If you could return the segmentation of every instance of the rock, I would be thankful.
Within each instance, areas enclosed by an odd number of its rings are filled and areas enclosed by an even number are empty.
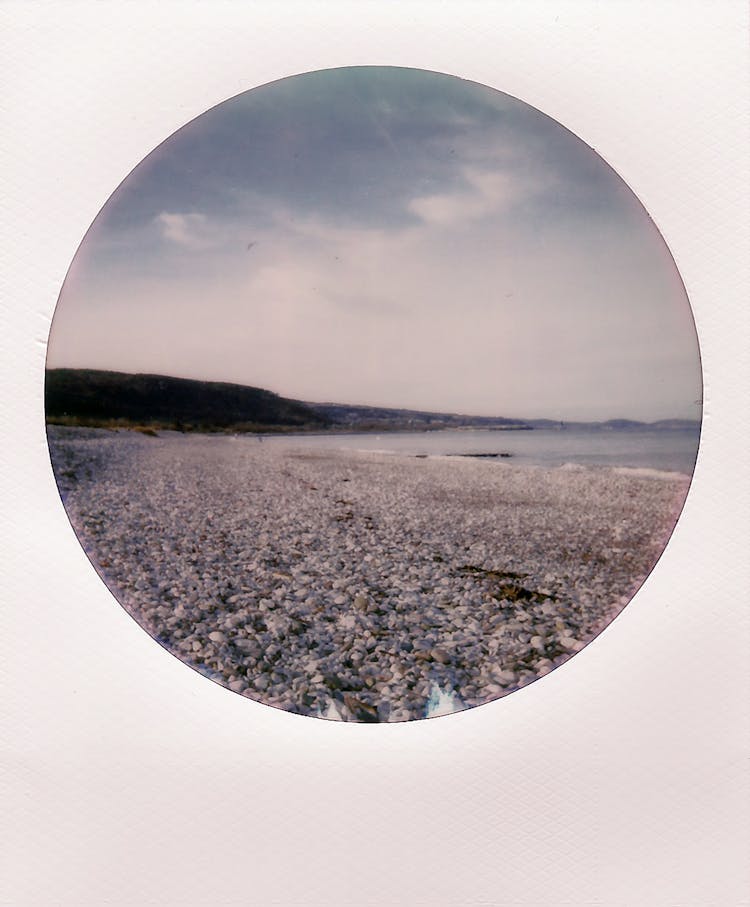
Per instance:
[[[366,722],[370,723],[379,721],[378,709],[349,694],[344,694],[344,702],[353,719],[357,721]]]
[[[496,698],[505,692],[505,688],[498,684],[491,683],[483,688],[483,694],[491,698]]]

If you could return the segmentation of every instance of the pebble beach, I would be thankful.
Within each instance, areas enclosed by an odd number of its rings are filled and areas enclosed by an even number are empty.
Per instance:
[[[620,612],[643,582],[663,550],[684,502],[690,479],[683,474],[598,467],[539,467],[480,457],[410,456],[352,450],[324,450],[243,436],[160,434],[49,426],[48,435],[54,472],[69,519],[88,557],[121,604],[161,644],[188,665],[236,693],[294,713],[348,721],[403,721],[444,714],[495,700],[545,675],[583,648]]]

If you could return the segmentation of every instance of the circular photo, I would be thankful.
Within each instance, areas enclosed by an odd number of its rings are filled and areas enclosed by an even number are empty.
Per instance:
[[[661,556],[685,501],[699,445],[702,381],[696,333],[683,284],[657,228],[626,184],[591,148],[552,119],[504,93],[454,77],[406,68],[352,67],[299,75],[240,94],[195,119],[161,144],[118,187],[87,233],[72,263],[55,312],[48,345],[45,400],[50,459],[66,513],[90,561],[118,601],[156,641],[188,666],[241,696],[301,715],[352,722],[399,722],[444,715],[498,699],[548,674],[586,646],[629,602]]]

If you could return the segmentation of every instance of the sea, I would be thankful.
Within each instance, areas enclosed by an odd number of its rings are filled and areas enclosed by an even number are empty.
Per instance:
[[[327,450],[355,450],[415,456],[476,456],[510,464],[558,467],[567,465],[621,467],[681,473],[690,476],[693,472],[698,450],[699,430],[686,428],[658,430],[584,430],[572,429],[500,430],[443,430],[430,432],[338,433],[273,436],[264,436],[263,442],[288,447]]]

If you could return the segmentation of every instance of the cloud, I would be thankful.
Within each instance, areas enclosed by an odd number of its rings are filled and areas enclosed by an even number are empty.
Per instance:
[[[208,221],[204,214],[196,213],[181,214],[163,211],[155,217],[155,221],[159,227],[163,238],[178,245],[191,249],[209,248],[213,243],[208,227]]]
[[[493,171],[468,168],[463,173],[465,187],[457,191],[416,197],[410,200],[407,205],[409,212],[420,218],[425,224],[443,227],[454,227],[478,221],[505,212],[520,201],[528,190],[518,179],[503,171]]]
[[[516,224],[517,203],[501,171],[477,169],[469,172],[460,190],[444,192],[422,220],[385,229],[379,226],[346,227],[325,217],[302,217],[282,205],[267,211],[267,226],[250,231],[246,213],[229,220],[163,212],[157,221],[161,235],[178,251],[171,271],[154,275],[143,273],[87,290],[84,280],[56,319],[50,363],[158,372],[248,383],[301,399],[380,404],[522,417],[597,418],[690,415],[681,398],[689,403],[700,393],[695,346],[681,285],[658,247],[645,240],[647,255],[627,230],[556,231],[543,243],[532,242]],[[208,254],[189,254],[209,239],[213,244]],[[514,209],[511,225],[504,212]],[[522,192],[534,191],[530,179]],[[158,341],[168,333],[170,345]]]

